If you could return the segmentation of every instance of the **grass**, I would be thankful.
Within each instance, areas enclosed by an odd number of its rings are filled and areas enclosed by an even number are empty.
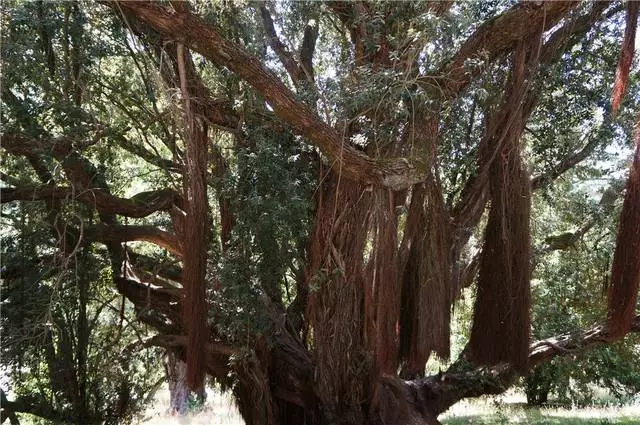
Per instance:
[[[167,413],[169,406],[169,395],[166,383],[157,393],[153,404],[135,424],[142,425],[209,425],[213,424],[218,425],[244,425],[230,395],[220,392],[216,389],[207,388],[207,400],[204,407],[201,411],[192,413],[182,416],[173,416]]]
[[[490,425],[513,424],[548,425],[607,425],[611,424],[640,425],[640,405],[614,406],[560,407],[530,408],[517,396],[490,398],[460,402],[439,418],[444,425]]]
[[[516,424],[539,425],[640,425],[640,402],[634,405],[620,406],[598,406],[574,408],[560,407],[529,408],[525,405],[523,395],[512,393],[504,396],[483,398],[464,401],[457,404],[439,418],[444,425],[497,425]],[[166,414],[169,403],[168,390],[164,388],[159,391],[154,404],[137,423],[141,425],[203,425],[207,424],[226,425],[244,425],[229,395],[210,389],[205,407],[201,412],[178,417]]]

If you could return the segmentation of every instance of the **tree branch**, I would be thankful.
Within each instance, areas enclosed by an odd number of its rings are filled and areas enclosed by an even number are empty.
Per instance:
[[[4,422],[7,418],[10,420],[10,425],[20,425],[20,423],[15,412],[15,411],[9,409],[7,406],[9,402],[6,397],[5,392],[0,388],[0,409],[2,410],[0,414],[0,424]]]
[[[310,22],[305,26],[302,43],[299,50],[300,64],[302,70],[305,74],[306,77],[312,84],[314,80],[313,57],[315,51],[316,43],[319,34],[318,31],[318,27]]]
[[[165,189],[154,191],[142,192],[129,199],[119,197],[106,193],[103,189],[95,188],[78,191],[71,187],[47,186],[24,186],[13,188],[0,187],[0,203],[6,203],[16,201],[34,201],[60,199],[78,201],[93,207],[102,212],[116,214],[134,218],[145,217],[157,211],[168,211],[175,205],[182,205],[182,199],[173,189]]]
[[[113,138],[116,143],[123,149],[141,158],[150,164],[157,166],[161,169],[176,173],[182,173],[182,167],[178,164],[171,160],[163,158],[149,151],[140,145],[132,142],[123,136],[119,135],[114,135]]]
[[[301,66],[281,40],[279,38],[274,27],[274,23],[269,11],[264,3],[259,6],[259,10],[262,20],[264,29],[266,33],[268,43],[275,53],[291,78],[295,86],[298,87],[306,78],[305,73]]]
[[[166,249],[175,255],[181,257],[182,255],[182,245],[178,237],[168,232],[158,229],[157,227],[145,225],[109,225],[99,224],[85,230],[85,237],[89,240],[104,242],[114,242],[118,243],[130,241],[144,241],[152,243]]]
[[[542,46],[539,59],[541,65],[549,65],[560,59],[562,53],[575,44],[597,20],[611,15],[617,12],[617,8],[611,8],[606,14],[602,13],[608,4],[607,2],[599,2],[594,5],[589,13],[569,20],[559,29],[553,33],[550,39]],[[466,183],[461,199],[453,209],[454,221],[458,227],[468,234],[480,218],[486,203],[486,186],[478,184],[478,177],[472,175]],[[602,138],[605,127],[601,126],[597,136],[593,142],[596,146],[592,145],[591,141],[579,152],[565,159],[562,164],[555,168],[558,176],[587,157],[594,150],[597,145],[597,140]],[[507,20],[509,24],[504,27],[509,28],[519,19],[526,19],[527,13],[543,10],[531,3],[520,3],[493,20]],[[525,99],[523,109],[525,118],[529,116],[533,110],[539,98],[539,89],[530,90]],[[554,180],[551,175],[541,175],[532,179],[532,188],[537,189],[544,186],[544,182]],[[471,38],[479,37],[495,25],[489,22],[481,26]],[[562,2],[547,3],[542,6],[560,7]],[[462,235],[460,240],[466,243],[466,236]],[[526,24],[520,29],[525,31]],[[548,21],[544,21],[547,28]],[[459,51],[465,51],[465,47]]]
[[[180,283],[181,280],[182,268],[174,264],[168,263],[162,263],[158,261],[158,259],[142,254],[130,251],[128,251],[127,256],[134,267],[142,269],[151,273],[156,274],[164,279]]]
[[[182,40],[185,45],[212,60],[220,66],[226,67],[245,80],[264,96],[279,117],[321,150],[341,171],[346,177],[368,184],[378,184],[395,189],[405,188],[424,179],[423,173],[418,171],[415,165],[403,158],[389,159],[372,159],[348,144],[342,138],[341,134],[319,118],[309,107],[298,101],[296,97],[273,72],[264,67],[261,61],[236,44],[225,39],[212,27],[191,13],[172,10],[158,3],[140,2],[120,2],[114,1],[105,3],[117,10],[128,10],[150,25],[157,31],[166,37]]]
[[[230,357],[240,353],[240,350],[214,342],[208,342],[206,346],[206,367],[209,374],[219,379],[226,379],[231,369],[229,365]],[[147,347],[154,346],[162,347],[172,351],[183,361],[187,360],[185,354],[187,343],[187,337],[182,335],[174,335],[160,334],[154,336],[146,341],[144,345]]]
[[[428,10],[437,16],[442,16],[450,9],[454,2],[453,0],[428,0]]]
[[[607,133],[609,132],[611,123],[611,114],[607,111],[603,122],[593,134],[587,136],[588,142],[580,149],[562,158],[557,165],[531,179],[531,184],[532,190],[540,189],[549,185],[559,177],[589,157],[602,142]]]
[[[448,99],[454,98],[467,86],[470,81],[486,69],[488,65],[500,56],[510,51],[518,40],[530,38],[536,34],[543,25],[543,30],[548,30],[558,23],[571,9],[578,5],[579,1],[554,1],[552,2],[520,2],[507,11],[483,23],[466,41],[452,59],[438,69],[434,74],[421,77],[418,81],[428,93],[432,93],[438,97]],[[481,60],[481,65],[473,67],[468,66],[469,60]]]
[[[47,401],[38,396],[31,395],[18,397],[13,401],[7,400],[3,391],[2,393],[2,415],[3,423],[7,416],[10,418],[11,424],[19,423],[15,417],[15,413],[23,413],[30,414],[57,424],[67,424],[71,414],[54,409]]]
[[[403,382],[403,387],[415,405],[427,406],[431,412],[439,414],[445,411],[459,400],[470,397],[476,397],[488,394],[499,394],[507,390],[513,383],[518,376],[510,364],[502,364],[491,367],[474,367],[466,361],[463,354],[446,372],[416,380]],[[578,330],[535,342],[530,345],[529,360],[531,367],[549,361],[558,356],[580,353],[588,349],[611,343],[608,326],[603,322],[585,330]],[[635,316],[630,332],[640,332],[640,315]]]
[[[115,277],[114,282],[118,291],[134,304],[137,310],[144,313],[141,319],[162,332],[172,333],[180,330],[182,326],[181,314],[180,312],[182,295],[181,290],[162,288],[147,283],[121,277]],[[151,312],[159,313],[163,319],[160,324],[147,322],[146,315]]]

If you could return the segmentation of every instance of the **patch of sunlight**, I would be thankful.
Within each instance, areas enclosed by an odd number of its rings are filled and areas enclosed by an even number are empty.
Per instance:
[[[574,418],[591,419],[621,417],[636,417],[640,418],[640,405],[629,405],[627,406],[612,406],[602,407],[598,406],[575,408],[546,408],[540,409],[541,415],[549,417]]]
[[[221,392],[217,389],[207,388],[207,399],[203,408],[199,411],[195,412],[191,412],[185,415],[171,415],[169,412],[169,392],[166,384],[158,390],[152,405],[148,408],[143,417],[134,423],[138,425],[209,425],[213,424],[220,425],[245,425],[236,407],[230,394]]]

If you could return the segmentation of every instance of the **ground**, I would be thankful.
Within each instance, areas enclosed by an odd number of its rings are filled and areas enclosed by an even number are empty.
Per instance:
[[[464,401],[455,405],[444,415],[440,418],[444,425],[490,425],[513,424],[542,425],[607,425],[611,424],[640,425],[640,399],[634,405],[616,406],[561,407],[526,408],[524,397],[516,394],[504,397],[489,397],[476,400]]]
[[[523,395],[511,392],[506,395],[464,401],[455,405],[440,418],[444,425],[490,425],[513,424],[542,425],[607,425],[611,424],[636,425],[640,424],[640,396],[636,399],[635,403],[623,406],[605,405],[569,408],[563,407],[526,408]],[[229,395],[213,390],[208,390],[208,399],[203,411],[182,417],[171,416],[167,411],[169,404],[167,389],[160,389],[153,405],[138,423],[140,425],[211,425],[242,425],[243,423]]]
[[[184,416],[173,416],[168,413],[169,405],[169,392],[166,385],[158,390],[154,402],[136,424],[141,425],[209,425],[213,424],[220,425],[242,425],[244,424],[236,408],[230,395],[223,393],[218,390],[209,388],[207,391],[207,401],[203,409],[198,412],[194,412]]]

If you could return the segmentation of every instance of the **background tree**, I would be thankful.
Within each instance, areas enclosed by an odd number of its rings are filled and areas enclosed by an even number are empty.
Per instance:
[[[34,169],[32,177],[3,173],[2,203],[40,201],[53,216],[53,225],[68,223],[55,241],[78,241],[56,251],[73,258],[98,247],[116,289],[132,303],[137,318],[159,332],[144,344],[166,347],[187,361],[187,381],[193,390],[201,387],[205,372],[233,391],[246,423],[437,423],[437,416],[461,398],[502,392],[538,363],[617,340],[640,327],[635,311],[639,272],[638,153],[628,178],[621,213],[616,205],[606,211],[623,217],[615,244],[607,307],[588,319],[606,321],[586,330],[556,329],[569,334],[554,336],[537,327],[541,340],[530,342],[531,276],[535,296],[556,283],[543,267],[554,260],[547,252],[569,247],[555,227],[543,236],[534,225],[557,182],[595,190],[590,179],[600,171],[582,172],[577,167],[611,147],[633,145],[631,127],[638,100],[637,80],[629,76],[637,13],[636,3],[521,2],[281,2],[274,3],[124,2],[63,6],[55,16],[11,22],[5,60],[3,147],[20,169]],[[445,372],[424,377],[425,364],[431,355],[450,358],[451,307],[468,287],[476,288],[468,344]],[[36,5],[13,4],[11,10],[32,17],[43,16]],[[83,207],[75,222],[53,207]],[[594,228],[604,226],[595,209],[582,218]],[[567,237],[573,243],[588,232],[582,228]],[[605,159],[599,163],[618,171],[626,168]],[[41,46],[20,48],[34,38]]]
[[[116,164],[130,161],[132,157],[109,147],[97,150],[84,144],[84,158],[68,144],[53,153],[44,138],[51,131],[82,138],[86,131],[99,131],[98,114],[90,112],[101,102],[89,103],[85,87],[97,77],[92,62],[119,52],[125,54],[124,46],[98,46],[87,34],[87,12],[74,3],[46,4],[35,2],[6,5],[2,26],[10,30],[3,34],[3,124],[6,129],[23,129],[26,136],[43,138],[44,145],[31,146],[18,155],[4,155],[2,161],[4,187],[18,183],[17,192],[2,192],[3,203],[24,188],[43,197],[46,201],[3,204],[2,259],[2,365],[11,378],[11,392],[16,396],[2,401],[2,420],[16,412],[31,414],[48,423],[124,423],[144,407],[163,380],[157,368],[158,349],[140,350],[146,346],[147,327],[137,321],[133,309],[113,288],[113,272],[120,273],[120,265],[100,246],[87,243],[87,232],[97,220],[113,221],[116,217],[106,212],[98,219],[93,207],[72,201],[77,196],[93,197],[90,192],[83,192],[81,184],[107,191],[107,181],[115,188],[122,187],[123,177]],[[93,25],[109,24],[104,15],[91,15]],[[68,176],[75,176],[82,184],[63,183]]]

